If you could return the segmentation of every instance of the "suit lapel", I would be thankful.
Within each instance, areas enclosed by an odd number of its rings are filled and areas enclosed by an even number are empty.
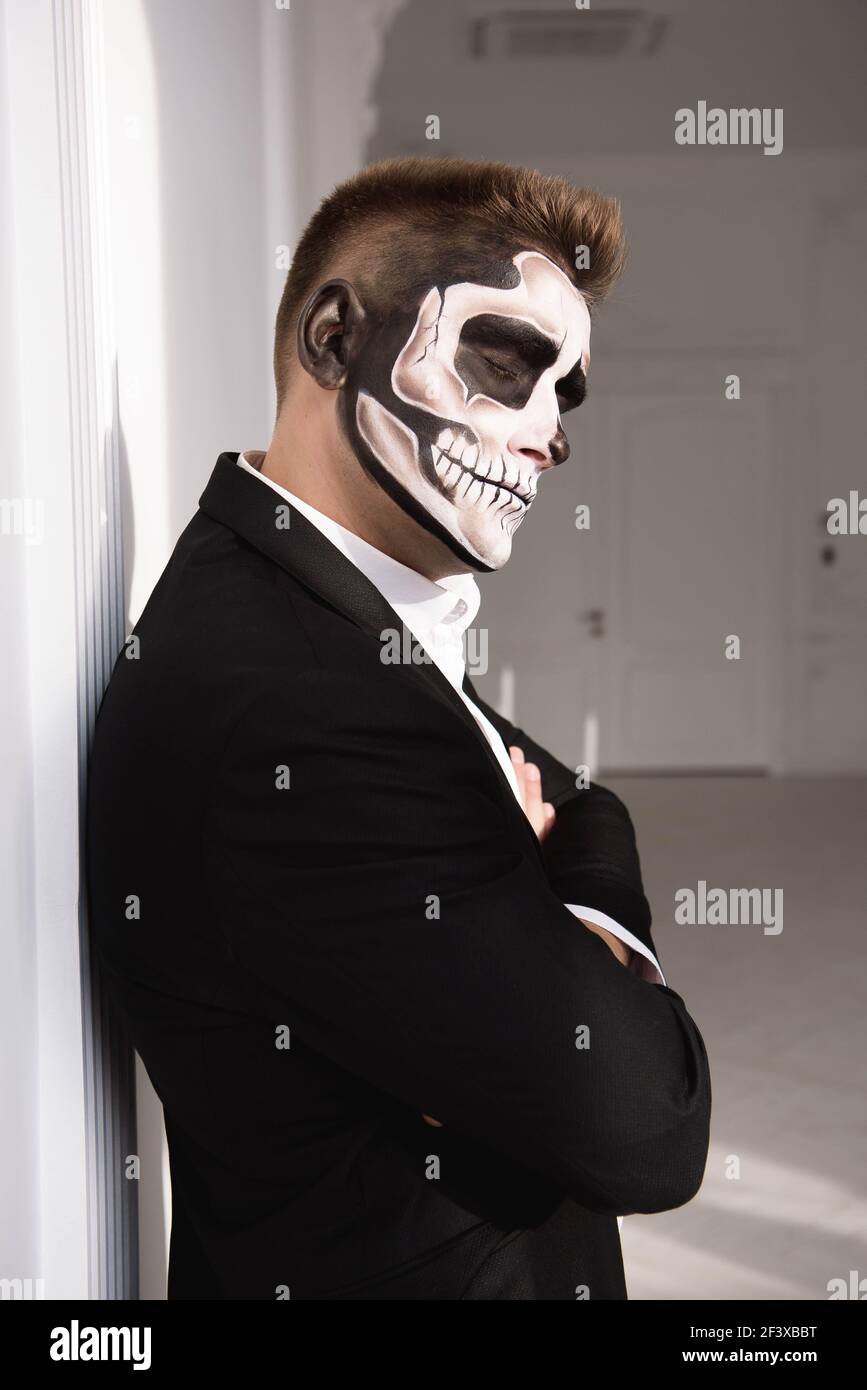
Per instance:
[[[198,504],[205,513],[238,534],[381,644],[383,632],[398,630],[410,645],[416,640],[380,592],[297,508],[291,510],[291,526],[281,528],[276,522],[289,504],[237,465],[238,453],[222,453]],[[453,686],[432,660],[418,665],[405,663],[397,667],[407,678],[422,681],[472,732],[492,766],[510,807],[515,809],[539,852],[539,842],[516,800],[511,787],[484,732]]]

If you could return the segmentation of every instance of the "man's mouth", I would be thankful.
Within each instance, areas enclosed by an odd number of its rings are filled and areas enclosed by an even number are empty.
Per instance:
[[[439,479],[453,499],[492,506],[517,506],[523,511],[531,505],[535,495],[535,486],[518,477],[507,479],[507,469],[503,456],[489,458],[486,469],[478,469],[479,447],[465,443],[460,453],[452,451],[463,442],[457,439],[447,449],[435,444],[431,446],[434,465]]]

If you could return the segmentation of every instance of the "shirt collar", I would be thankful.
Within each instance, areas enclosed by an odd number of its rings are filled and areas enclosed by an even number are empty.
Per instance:
[[[302,513],[372,583],[424,644],[426,637],[433,637],[435,628],[444,623],[455,639],[460,639],[477,614],[482,598],[472,572],[459,573],[434,582],[376,548],[305,501],[264,475],[244,452],[238,456],[238,464],[282,496]],[[252,454],[261,462],[261,455]]]

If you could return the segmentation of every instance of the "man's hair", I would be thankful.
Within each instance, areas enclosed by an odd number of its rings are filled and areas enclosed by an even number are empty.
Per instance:
[[[584,296],[591,314],[621,273],[626,255],[619,203],[594,191],[532,169],[452,158],[398,158],[370,165],[337,186],[322,202],[301,236],[285,284],[275,324],[274,367],[279,411],[296,354],[295,339],[299,315],[310,294],[323,282],[335,275],[352,281],[367,311],[380,316],[415,305],[435,280],[435,268],[446,252],[454,265],[466,254],[469,266],[478,261],[479,251],[510,258],[520,249],[539,250],[560,266]]]

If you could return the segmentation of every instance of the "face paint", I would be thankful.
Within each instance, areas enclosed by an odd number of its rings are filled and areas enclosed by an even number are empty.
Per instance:
[[[584,299],[561,270],[543,254],[527,250],[510,261],[479,266],[478,279],[447,280],[429,288],[412,319],[405,315],[377,324],[341,399],[343,424],[360,459],[375,478],[410,514],[446,542],[472,568],[497,569],[509,558],[513,536],[533,501],[540,472],[567,453],[559,413],[581,403],[589,358],[590,318]]]

